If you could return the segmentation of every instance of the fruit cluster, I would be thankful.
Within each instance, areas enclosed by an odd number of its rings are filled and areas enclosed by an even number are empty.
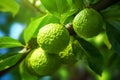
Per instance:
[[[72,37],[70,40],[70,36],[68,31],[63,25],[55,23],[51,23],[49,24],[48,24],[44,26],[40,29],[38,34],[37,37],[37,42],[39,46],[39,47],[30,52],[27,56],[24,63],[25,63],[27,67],[32,74],[36,74],[42,76],[46,75],[50,75],[57,71],[60,67],[62,64],[73,65],[76,61],[75,54],[73,53],[72,46],[72,41],[71,43]]]
[[[73,46],[74,38],[72,37],[71,36],[68,31],[63,25],[56,23],[51,23],[42,27],[39,31],[37,37],[37,42],[39,46],[39,47],[31,51],[27,56],[25,60],[25,63],[27,67],[30,71],[31,73],[36,74],[42,76],[46,75],[50,75],[57,71],[62,64],[71,65],[75,64],[77,60],[76,57],[77,52],[79,52],[79,50],[75,51],[73,50],[77,50],[74,48],[79,45],[74,46],[76,45]],[[89,38],[97,35],[101,32],[102,28],[103,22],[101,15],[96,11],[95,10],[90,8],[85,8],[87,9],[84,9],[77,14],[73,20],[73,28],[77,35],[82,38]]]

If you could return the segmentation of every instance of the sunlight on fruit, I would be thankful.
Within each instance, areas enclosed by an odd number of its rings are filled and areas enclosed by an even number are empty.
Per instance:
[[[102,46],[100,45],[104,44],[104,33],[100,33],[100,34],[92,38],[85,39],[93,43],[94,44],[96,45],[94,46]]]
[[[98,76],[98,80],[110,80],[110,75],[109,71],[105,70],[104,70],[101,76]]]
[[[85,39],[88,41],[94,44],[95,44],[95,46],[99,47],[103,45],[106,45],[108,49],[111,49],[111,45],[106,34],[107,33],[102,32],[104,33],[101,33],[98,35],[92,38]]]
[[[101,42],[103,39],[103,35],[102,34],[98,35],[95,39],[96,44],[97,43],[101,43]]]
[[[99,46],[99,45],[103,44],[104,36],[104,34],[100,34],[94,38],[94,42]]]

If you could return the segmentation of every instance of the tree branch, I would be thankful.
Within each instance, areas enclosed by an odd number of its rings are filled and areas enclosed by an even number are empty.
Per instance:
[[[25,58],[30,51],[31,50],[26,50],[26,48],[25,48],[18,53],[19,54],[23,54],[21,58],[17,63],[10,67],[4,70],[0,71],[0,76],[4,75],[6,73],[12,69],[16,66],[19,65],[22,60],[25,59]]]
[[[92,5],[91,7],[98,11],[100,11],[107,8],[108,7],[118,2],[120,2],[119,0],[102,0],[96,4]]]

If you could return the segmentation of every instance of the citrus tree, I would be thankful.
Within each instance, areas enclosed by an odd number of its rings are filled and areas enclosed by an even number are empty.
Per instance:
[[[17,80],[37,80],[41,79],[46,76],[50,76],[54,80],[87,80],[90,78],[93,80],[119,80],[115,76],[115,74],[120,75],[120,68],[119,70],[120,64],[120,0],[15,0],[0,0],[0,10],[3,14],[8,13],[8,17],[13,18],[7,24],[17,21],[23,23],[27,25],[21,34],[18,40],[12,38],[7,35],[7,36],[0,37],[0,48],[7,48],[10,50],[4,55],[0,54],[0,74],[1,76],[8,72],[13,73]],[[4,31],[3,26],[0,25],[0,29]],[[86,78],[85,73],[90,77]],[[83,73],[82,70],[86,70]],[[83,77],[84,74],[84,79]]]

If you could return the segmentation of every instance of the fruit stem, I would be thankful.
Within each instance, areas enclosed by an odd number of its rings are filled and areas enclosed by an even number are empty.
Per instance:
[[[73,36],[76,35],[76,34],[73,28],[73,24],[71,23],[69,23],[66,25],[65,26],[69,32],[71,36],[72,34]]]

